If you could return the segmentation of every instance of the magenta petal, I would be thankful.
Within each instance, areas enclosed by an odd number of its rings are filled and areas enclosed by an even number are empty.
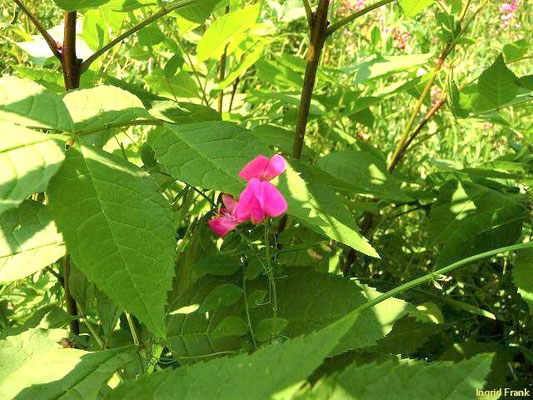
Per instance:
[[[284,158],[280,155],[274,155],[268,164],[264,172],[263,178],[266,180],[270,180],[278,176],[283,173],[286,169],[286,162]]]
[[[219,216],[215,217],[208,221],[208,223],[211,228],[217,235],[221,237],[225,237],[229,232],[236,228],[238,224],[236,220],[232,218],[225,216]]]
[[[227,194],[222,194],[222,200],[224,205],[230,214],[232,214],[234,211],[238,203],[233,197]]]
[[[260,193],[258,197],[262,208],[266,215],[272,217],[277,217],[285,213],[288,207],[287,203],[283,196],[274,185],[269,182],[263,181],[265,182],[261,182],[261,188]]]
[[[234,216],[239,223],[249,220],[255,224],[262,222],[266,216],[260,202],[259,197],[261,190],[261,181],[256,178],[252,178],[248,183],[245,189],[240,195],[238,204],[234,212]]]
[[[266,156],[259,155],[243,167],[238,176],[246,180],[250,180],[254,178],[261,179],[265,171],[268,166],[270,161]]]

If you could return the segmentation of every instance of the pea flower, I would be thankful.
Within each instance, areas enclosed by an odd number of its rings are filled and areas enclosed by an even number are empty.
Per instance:
[[[287,203],[283,196],[278,190],[270,181],[281,174],[286,170],[286,161],[281,155],[275,155],[271,158],[259,155],[243,167],[239,174],[240,177],[248,181],[246,187],[239,197],[238,202],[229,195],[223,193],[222,198],[224,205],[219,211],[218,215],[208,221],[211,228],[219,237],[224,237],[240,224],[249,221],[253,224],[259,224],[269,217],[277,217],[285,213],[288,207]]]
[[[265,217],[277,217],[286,212],[288,206],[284,198],[274,185],[267,181],[262,181],[257,178],[252,178],[248,183],[245,189],[239,197],[239,201],[235,210],[235,216],[238,222],[243,222],[249,220],[254,224],[258,224],[264,221]]]
[[[223,194],[222,199],[224,206],[219,210],[219,214],[215,217],[208,221],[208,223],[211,228],[217,235],[221,237],[225,237],[229,232],[236,228],[240,224],[238,223],[234,213],[238,203],[233,198],[233,197],[227,194]]]
[[[286,160],[280,155],[275,155],[270,159],[262,155],[259,155],[243,167],[239,174],[240,177],[248,181],[254,178],[256,178],[262,181],[269,181],[283,173],[286,169]]]

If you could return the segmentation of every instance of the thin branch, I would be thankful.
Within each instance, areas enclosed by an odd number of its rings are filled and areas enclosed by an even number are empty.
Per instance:
[[[61,60],[62,56],[57,42],[54,39],[47,31],[37,18],[18,0],[13,0],[21,9],[27,17],[28,17],[38,30],[45,40],[55,57]]]
[[[384,5],[391,3],[396,0],[382,0],[361,10],[331,25],[327,30],[326,36],[328,36],[332,34],[344,26],[350,23],[356,19]]]
[[[201,0],[179,0],[165,7],[163,7],[157,12],[139,23],[114,39],[97,51],[84,61],[82,63],[80,69],[81,73],[86,71],[94,61],[116,45],[129,37],[148,25],[155,21],[180,8],[199,2]]]
[[[302,0],[306,14],[307,21],[310,27],[312,27],[313,21],[313,13],[310,5],[309,0]]]

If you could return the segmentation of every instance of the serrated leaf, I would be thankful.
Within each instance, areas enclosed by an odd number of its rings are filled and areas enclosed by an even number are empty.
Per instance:
[[[8,282],[26,277],[53,263],[65,254],[62,236],[58,233],[55,224],[51,219],[46,205],[29,200],[25,200],[17,209],[9,210],[0,216],[0,283]]]
[[[417,400],[433,399],[440,400],[469,400],[476,397],[476,389],[484,388],[485,380],[491,369],[492,354],[483,354],[458,363],[445,362],[428,363],[416,360],[393,360],[382,363],[372,363],[359,366],[353,364],[340,373],[335,375],[323,378],[310,390],[303,393],[298,399],[315,400],[331,400],[335,399],[350,400],[370,400],[391,398],[391,389],[394,394],[393,399],[398,400],[408,399]]]
[[[141,101],[135,95],[114,86],[100,86],[89,89],[71,91],[64,96],[63,100],[74,122],[74,128],[75,132],[96,130],[100,129],[104,130],[111,125],[118,125],[128,123],[140,119],[153,119],[146,109]]]
[[[22,126],[35,127],[68,131],[72,131],[74,126],[70,115],[61,98],[51,91],[36,83],[31,81],[11,76],[0,77],[0,120],[9,121]]]
[[[97,149],[80,145],[68,150],[65,163],[50,185],[50,207],[75,264],[96,286],[126,310],[135,314],[151,331],[160,336],[165,336],[165,305],[166,293],[170,289],[174,268],[175,234],[170,210],[167,202],[159,192],[157,186],[148,174],[128,162]]]
[[[412,17],[416,15],[424,9],[433,3],[436,0],[398,0],[398,2],[404,12],[406,17]]]
[[[197,61],[202,62],[210,58],[219,56],[223,51],[225,46],[229,43],[231,39],[244,32],[254,26],[260,13],[260,4],[255,4],[230,13],[226,14],[211,24],[204,34],[197,47]]]
[[[75,349],[65,349],[56,343],[67,332],[61,331],[47,331],[40,329],[33,329],[16,336],[12,336],[0,342],[0,397],[8,399],[27,400],[35,399],[50,400],[54,399],[69,400],[73,399],[96,400],[100,390],[107,381],[114,375],[115,371],[135,359],[135,353],[129,349],[120,348],[92,353]]]
[[[478,82],[479,99],[483,104],[487,104],[494,107],[498,107],[513,100],[519,92],[519,88],[516,83],[517,79],[518,79],[514,73],[507,68],[502,54],[500,54],[492,66],[483,72],[480,76]]]
[[[318,160],[317,165],[323,170],[339,181],[343,187],[359,193],[375,195],[382,199],[406,201],[412,200],[401,190],[401,182],[394,176],[388,172],[385,162],[372,153],[363,151],[346,150],[339,152],[333,152]]]
[[[531,315],[533,312],[533,249],[529,249],[518,253],[518,254],[513,267],[512,273],[513,277],[513,281],[518,288],[518,290],[523,299],[528,303]]]
[[[65,157],[64,151],[65,141],[61,136],[40,133],[11,123],[0,121],[0,214],[9,209],[16,207],[27,197],[32,194],[45,191],[51,178],[59,169]]]
[[[123,384],[109,394],[107,398],[115,400],[134,398],[140,400],[146,399],[159,400],[186,398],[190,400],[229,400],[242,399],[253,400],[278,398],[289,399],[305,378],[315,370],[336,345],[339,339],[355,321],[356,314],[352,314],[316,333],[260,349],[251,355],[243,354],[235,357],[218,359],[208,362],[142,377],[135,382]]]
[[[467,182],[453,181],[443,186],[440,191],[439,200],[432,208],[430,216],[431,220],[430,233],[431,243],[443,245],[436,262],[437,266],[444,266],[469,256],[496,248],[514,244],[520,235],[523,223],[527,217],[524,206],[517,199],[483,186]]]
[[[232,194],[237,196],[244,187],[244,182],[237,176],[242,167],[257,155],[262,154],[267,156],[272,154],[271,150],[257,138],[237,125],[225,122],[212,122],[206,123],[175,126],[166,125],[150,132],[149,140],[156,153],[156,157],[173,178],[185,181],[189,184],[207,189],[213,189]],[[305,181],[296,170],[289,165],[288,170],[273,182],[285,197],[289,205],[287,213],[299,219],[316,231],[375,258],[377,253],[359,233],[357,226],[344,205],[333,192],[319,182],[311,183]]]

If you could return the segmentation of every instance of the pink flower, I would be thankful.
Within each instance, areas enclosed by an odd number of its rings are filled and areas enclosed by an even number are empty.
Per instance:
[[[215,217],[208,221],[208,223],[211,228],[217,235],[221,237],[225,237],[228,233],[236,228],[239,224],[236,218],[234,213],[236,208],[238,204],[230,195],[224,194],[222,196],[222,200],[225,207],[221,208],[219,211],[219,215]]]
[[[286,161],[281,155],[275,155],[270,159],[264,156],[260,155],[250,161],[240,172],[238,176],[248,181],[246,188],[239,197],[238,203],[229,195],[223,193],[222,198],[224,205],[219,211],[218,215],[211,219],[208,223],[212,230],[220,237],[224,237],[240,224],[249,221],[254,224],[258,224],[262,222],[268,217],[277,217],[285,213],[288,207],[287,203],[283,196],[274,185],[268,182],[283,173],[286,169]]]
[[[280,155],[275,155],[270,159],[261,155],[259,155],[243,167],[239,174],[240,177],[248,181],[254,178],[264,181],[269,181],[283,173],[286,169],[286,160]]]
[[[273,184],[267,181],[262,181],[257,178],[252,178],[248,183],[245,189],[240,196],[239,201],[234,213],[236,218],[239,223],[249,220],[254,224],[259,224],[267,217],[277,217],[286,212],[288,206],[286,201],[282,195]]]

